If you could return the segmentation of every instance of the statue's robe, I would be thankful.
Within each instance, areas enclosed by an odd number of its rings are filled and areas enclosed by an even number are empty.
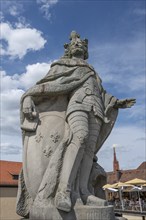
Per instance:
[[[58,61],[53,63],[47,75],[43,79],[38,82],[23,95],[21,101],[21,126],[23,133],[24,156],[23,157],[23,169],[20,174],[18,195],[17,200],[17,213],[22,216],[27,216],[29,212],[30,206],[34,200],[41,201],[41,200],[52,201],[56,192],[59,180],[63,159],[66,149],[72,138],[72,133],[68,125],[67,120],[68,115],[77,110],[89,112],[93,111],[94,115],[103,121],[96,147],[95,154],[96,154],[110,133],[115,122],[118,112],[119,111],[113,107],[117,99],[104,90],[101,84],[101,80],[93,67],[88,64],[84,61],[79,59],[63,59],[63,58]],[[27,96],[31,96],[36,108],[38,118],[37,116],[33,121],[28,121],[24,116],[22,109],[24,100]]]

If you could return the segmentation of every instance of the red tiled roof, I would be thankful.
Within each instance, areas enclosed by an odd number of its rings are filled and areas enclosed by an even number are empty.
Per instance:
[[[125,170],[120,170],[121,174],[122,174],[119,180],[119,181],[124,182],[131,180],[135,178],[143,179],[146,180],[146,162],[143,162],[137,169]],[[108,172],[107,175],[107,183],[112,184],[116,182],[117,182],[117,174],[118,170],[117,172]]]
[[[139,170],[140,169],[146,169],[146,162],[143,162],[137,169]]]
[[[13,175],[19,175],[20,169],[21,171],[22,164],[21,162],[17,162],[7,161],[0,160],[0,186],[17,186],[18,184],[18,180],[13,179]]]
[[[17,162],[7,161],[0,160],[0,186],[17,186],[18,184],[18,180],[14,180],[13,177],[13,175],[18,175],[20,172],[22,165],[22,163],[21,162]],[[122,173],[120,180],[121,182],[125,182],[135,178],[138,178],[146,180],[146,162],[143,162],[137,169],[129,170],[123,170],[119,171]],[[117,182],[117,173],[115,172],[108,172],[107,175],[107,182],[111,184]]]

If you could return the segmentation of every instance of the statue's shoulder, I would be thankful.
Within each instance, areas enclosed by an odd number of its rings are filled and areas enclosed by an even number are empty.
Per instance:
[[[79,66],[84,67],[82,66],[87,67],[88,67],[93,70],[95,71],[93,67],[86,62],[86,61],[82,59],[72,58],[65,58],[63,57],[58,60],[52,63],[51,66],[52,67],[56,65],[64,65],[70,67],[74,67],[78,66],[79,68]]]
[[[72,59],[66,58],[60,58],[60,59],[56,61],[51,64],[51,67],[53,67],[57,65],[70,65],[70,60]]]

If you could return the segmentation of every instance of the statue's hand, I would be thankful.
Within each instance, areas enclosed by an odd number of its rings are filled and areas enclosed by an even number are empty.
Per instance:
[[[22,110],[26,118],[32,120],[34,117],[36,113],[35,106],[33,101],[31,97],[32,96],[29,96],[25,97],[25,98],[23,102],[23,109]]]
[[[136,99],[132,98],[130,99],[125,99],[117,100],[117,101],[114,106],[116,108],[129,108],[133,106],[136,102]]]

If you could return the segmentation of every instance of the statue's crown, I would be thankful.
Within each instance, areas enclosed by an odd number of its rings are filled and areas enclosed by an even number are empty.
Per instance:
[[[72,31],[70,35],[70,38],[68,39],[73,40],[77,38],[80,38],[80,36],[76,31]]]
[[[80,39],[82,43],[84,46],[85,50],[84,59],[87,59],[88,57],[88,39],[81,40],[80,37],[80,36],[76,31],[72,31],[70,35],[69,40],[72,42],[78,40],[76,39]],[[66,43],[64,44],[65,52],[64,57],[69,57],[70,59],[70,47],[71,43]]]

